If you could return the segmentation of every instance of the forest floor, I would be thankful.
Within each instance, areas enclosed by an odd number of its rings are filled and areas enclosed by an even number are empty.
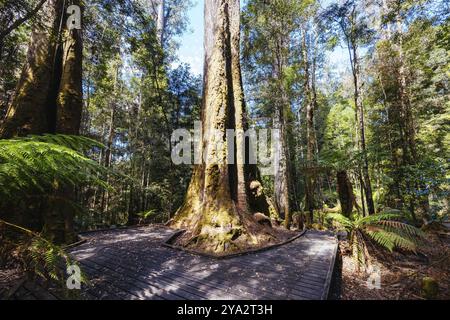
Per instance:
[[[338,258],[337,273],[341,275],[341,281],[332,285],[331,299],[354,300],[420,300],[425,299],[421,293],[423,277],[431,277],[437,281],[439,289],[436,299],[450,299],[450,236],[434,231],[429,231],[426,237],[426,244],[421,248],[418,255],[399,252],[388,254],[377,252],[372,252],[373,263],[380,267],[380,289],[370,288],[369,274],[355,273],[355,267],[348,241],[340,241],[340,260]]]
[[[381,268],[380,289],[370,289],[368,285],[368,274],[354,272],[355,267],[348,241],[340,241],[339,248],[340,252],[335,270],[335,279],[330,290],[330,299],[351,300],[411,300],[424,299],[421,292],[423,277],[432,277],[438,282],[439,290],[436,299],[450,299],[450,241],[449,232],[447,229],[446,234],[439,231],[433,231],[427,232],[426,242],[422,247],[417,255],[403,252],[396,252],[389,254],[378,252],[372,252],[373,262]],[[18,268],[16,263],[9,263],[0,267],[0,300],[4,298],[20,281],[24,274],[22,270]]]

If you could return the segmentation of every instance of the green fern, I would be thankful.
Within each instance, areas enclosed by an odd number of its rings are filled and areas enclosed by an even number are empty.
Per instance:
[[[417,248],[425,234],[419,229],[406,223],[399,221],[402,217],[397,213],[382,213],[365,217],[357,216],[353,219],[348,218],[340,214],[330,213],[327,217],[343,228],[349,233],[350,239],[350,245],[352,249],[352,254],[354,259],[357,264],[358,269],[362,268],[365,269],[370,258],[367,246],[368,242],[372,242],[385,249],[391,252],[396,248],[412,252],[416,252]]]
[[[76,136],[56,135],[44,135],[42,136],[32,136],[23,138],[0,140],[0,199],[7,201],[24,198],[24,196],[50,194],[52,190],[65,186],[96,185],[106,189],[110,188],[105,178],[107,170],[95,161],[87,157],[82,153],[95,147],[101,148],[102,145],[88,138]]]
[[[76,212],[82,211],[79,205],[72,201],[57,196],[56,190],[67,187],[79,187],[85,185],[93,185],[107,189],[111,189],[107,182],[107,174],[115,174],[100,165],[86,155],[94,148],[104,148],[101,144],[86,137],[62,135],[42,135],[11,139],[0,140],[0,217],[7,216],[7,209],[18,205],[27,200],[37,203],[44,198],[48,206],[62,201]],[[7,227],[14,230],[12,234],[5,232],[0,239],[6,241],[13,246],[8,249],[18,252],[18,256],[26,270],[46,279],[59,280],[63,279],[65,270],[61,265],[65,262],[66,266],[74,263],[61,247],[55,245],[37,233],[22,227],[0,219],[0,227]],[[20,238],[20,242],[15,241]]]

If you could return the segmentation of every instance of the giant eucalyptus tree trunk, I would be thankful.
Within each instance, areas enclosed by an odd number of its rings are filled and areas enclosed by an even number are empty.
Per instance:
[[[58,95],[57,94],[56,125],[56,132],[62,134],[78,135],[80,131],[82,112],[83,101],[82,88],[82,63],[83,53],[82,30],[76,29],[69,30],[66,25],[67,13],[65,13],[65,18],[62,25],[62,50],[61,71]],[[81,6],[81,0],[72,0],[68,3]]]
[[[269,206],[263,193],[261,185],[257,180],[258,174],[255,166],[244,164],[247,152],[241,147],[245,139],[243,131],[247,128],[239,53],[240,31],[240,7],[239,0],[207,0],[205,4],[205,54],[202,115],[203,134],[199,153],[202,157],[202,163],[195,166],[192,178],[184,203],[170,223],[172,227],[187,229],[187,236],[183,244],[211,253],[220,253],[243,247],[257,245],[270,239],[270,228],[259,225],[253,217],[254,207],[269,213]],[[226,129],[236,129],[234,165],[226,162],[229,155],[227,148],[217,149],[214,143],[222,143],[227,146],[229,136],[226,136]],[[216,135],[211,130],[216,130],[220,133]]]
[[[56,113],[54,126],[56,134],[78,135],[80,131],[83,101],[82,88],[82,53],[83,49],[82,38],[82,30],[75,29],[69,30],[66,23],[69,15],[65,12],[67,7],[60,9],[64,11],[63,18],[60,25],[61,29],[61,38],[59,43],[61,55],[56,62],[59,66],[53,76],[57,92],[55,96]],[[63,187],[55,190],[56,197],[64,200],[53,207],[52,216],[45,221],[47,229],[54,225],[54,230],[50,232],[49,236],[59,243],[71,243],[75,242],[77,238],[74,228],[74,212],[73,207],[67,201],[75,201],[75,191],[73,188]],[[71,0],[66,3],[81,6],[81,0]],[[50,95],[54,95],[53,91]]]
[[[9,107],[5,120],[0,130],[1,138],[9,138],[15,136],[23,136],[29,134],[55,133],[68,134],[79,134],[82,104],[82,45],[81,30],[68,30],[66,24],[67,15],[65,11],[69,4],[81,5],[81,0],[68,1],[63,8],[64,1],[58,0],[48,0],[42,8],[43,19],[34,26],[27,54],[27,58],[18,83],[13,101]]]
[[[10,138],[14,136],[23,136],[29,134],[37,134],[46,133],[52,130],[54,119],[54,110],[55,104],[51,97],[57,95],[53,89],[56,85],[54,76],[59,66],[57,62],[60,54],[58,43],[54,40],[58,38],[62,7],[62,1],[54,0],[49,0],[43,5],[42,12],[42,20],[33,27],[26,60],[20,78],[18,82],[13,100],[8,109],[6,117],[0,131],[1,138]]]

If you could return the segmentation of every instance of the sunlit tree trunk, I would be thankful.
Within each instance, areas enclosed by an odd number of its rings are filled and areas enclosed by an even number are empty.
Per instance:
[[[413,165],[417,164],[418,160],[416,144],[416,135],[412,107],[409,93],[408,92],[408,86],[406,66],[403,47],[403,30],[402,32],[403,24],[399,12],[397,12],[396,21],[399,43],[396,47],[399,62],[398,75],[399,94],[405,131],[404,140],[404,155],[406,159],[406,164]],[[415,192],[410,190],[413,194],[412,200],[410,202],[410,210],[414,220],[416,220],[415,205],[414,201],[418,200],[418,211],[424,216],[428,215],[429,207],[429,202],[428,195],[418,197],[419,199],[415,196]],[[416,184],[415,189],[424,189],[423,186]],[[407,181],[407,188],[411,189],[410,183]]]
[[[166,24],[165,17],[165,0],[160,0],[160,2],[158,8],[157,27],[158,37],[161,45],[163,45],[164,41],[165,29],[165,22]]]
[[[360,69],[358,52],[356,42],[356,40],[352,40],[353,58],[353,70],[354,92],[354,100],[358,118],[359,142],[360,149],[363,154],[362,173],[364,193],[365,193],[366,200],[368,212],[370,215],[375,214],[375,208],[373,200],[372,190],[370,178],[369,173],[369,164],[366,149],[365,118],[365,114],[360,89]]]
[[[61,25],[62,30],[61,35],[62,56],[60,62],[59,88],[56,100],[56,121],[55,128],[57,134],[79,135],[80,131],[83,104],[82,85],[82,56],[83,52],[82,35],[82,30],[75,29],[69,30],[66,23],[68,17],[66,12]],[[77,238],[74,228],[74,209],[66,203],[62,203],[62,205],[56,207],[56,220],[64,219],[64,236],[57,240],[58,242],[73,243]],[[71,188],[63,188],[56,193],[62,198],[71,201],[75,201],[75,190]],[[81,7],[81,0],[71,0],[70,3]]]
[[[285,117],[286,119],[285,110],[285,104],[282,102],[275,107],[274,124],[274,129],[280,130],[279,139],[277,146],[274,163],[275,170],[274,181],[274,196],[275,204],[281,216],[284,217],[284,223],[286,228],[289,228],[291,223],[291,218],[289,202],[289,181],[288,168],[287,147],[286,143],[287,141],[286,126]]]
[[[284,217],[284,224],[286,228],[290,229],[291,217],[289,195],[290,188],[289,179],[289,162],[287,140],[287,110],[289,107],[289,101],[284,83],[285,55],[282,51],[287,44],[287,39],[280,35],[275,41],[275,49],[274,58],[272,64],[272,77],[276,84],[278,90],[274,93],[276,96],[273,101],[274,105],[273,124],[274,129],[279,130],[278,142],[276,146],[274,164],[274,202],[281,217]],[[273,24],[278,24],[280,21],[272,21]]]
[[[315,207],[314,190],[315,189],[314,182],[314,176],[312,168],[314,165],[316,145],[316,141],[314,123],[314,114],[317,103],[317,99],[315,89],[315,62],[311,63],[310,60],[306,38],[307,36],[307,32],[303,30],[303,44],[302,42],[303,59],[305,74],[304,93],[306,104],[306,140],[307,144],[306,161],[307,162],[306,166],[305,181],[306,179],[305,188],[305,210],[309,212],[309,223],[313,223],[313,215]]]
[[[62,26],[62,48],[63,50],[61,75],[57,99],[56,126],[56,132],[63,134],[78,135],[80,131],[83,101],[82,88],[82,60],[83,54],[82,31],[77,29],[68,30],[64,20]],[[71,3],[80,6],[81,0],[72,0]]]
[[[213,253],[219,253],[267,241],[271,236],[264,232],[270,232],[270,228],[261,227],[252,216],[253,208],[258,203],[263,204],[259,209],[265,207],[267,211],[262,213],[270,214],[260,183],[256,180],[258,175],[254,166],[244,165],[243,161],[246,157],[244,150],[239,146],[244,139],[243,133],[238,130],[247,128],[239,55],[239,25],[240,9],[239,0],[205,0],[205,54],[202,117],[203,134],[199,152],[203,159],[202,164],[195,165],[193,174],[184,203],[170,223],[172,227],[187,229],[187,240],[182,244]],[[228,151],[226,147],[228,142],[226,134],[227,129],[237,129],[234,164],[227,164]],[[221,143],[225,148],[215,148],[215,143]],[[219,134],[213,134],[215,129]]]
[[[115,123],[116,113],[115,100],[110,103],[111,110],[110,115],[110,119],[108,132],[108,136],[106,144],[105,157],[104,166],[107,168],[111,167],[112,159],[112,150],[115,134]],[[103,192],[102,197],[101,208],[101,212],[104,213],[108,211],[109,203],[109,193],[107,190]],[[118,80],[116,78],[115,82]],[[116,88],[113,90],[116,91]],[[109,176],[108,179],[109,181]]]

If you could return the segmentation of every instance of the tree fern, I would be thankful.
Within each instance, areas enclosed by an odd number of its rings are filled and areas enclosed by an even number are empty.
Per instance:
[[[419,229],[411,225],[398,221],[403,217],[397,213],[381,213],[364,217],[358,216],[353,219],[350,219],[340,214],[332,213],[334,214],[328,214],[328,218],[331,219],[346,230],[349,234],[353,258],[357,264],[358,269],[361,267],[366,268],[367,262],[370,258],[366,242],[370,241],[391,252],[396,248],[413,252],[417,252],[417,247],[424,236],[423,232]]]
[[[355,228],[355,224],[353,221],[346,217],[340,214],[335,213],[331,213],[327,215],[327,218],[331,218],[331,219],[339,224],[343,227],[348,231],[353,230],[351,229]]]
[[[58,196],[57,190],[66,187],[78,187],[88,184],[110,189],[106,177],[111,172],[100,165],[86,155],[94,148],[102,148],[102,145],[88,138],[78,136],[56,135],[43,135],[20,138],[0,140],[0,217],[7,216],[14,216],[7,211],[30,199],[35,203],[44,198],[47,205],[51,205],[61,201],[70,206],[74,212],[79,212],[83,209],[76,203]],[[17,252],[24,268],[43,278],[55,280],[62,279],[65,271],[63,264],[69,265],[74,263],[61,247],[55,245],[37,233],[21,226],[0,219],[0,226],[7,226],[9,231],[2,235],[2,239],[7,241],[13,245],[12,250]]]
[[[0,140],[0,200],[9,201],[27,196],[39,194],[47,194],[63,185],[73,187],[88,184],[109,188],[104,178],[106,169],[82,153],[95,147],[100,148],[100,144],[90,139],[76,136],[54,135],[44,135],[16,139]]]

